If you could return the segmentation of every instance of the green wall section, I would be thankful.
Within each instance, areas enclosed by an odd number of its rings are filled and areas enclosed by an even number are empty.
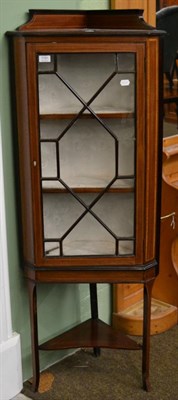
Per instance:
[[[31,376],[31,358],[30,327],[27,292],[26,282],[20,267],[21,263],[20,259],[18,227],[18,207],[19,199],[16,193],[16,186],[14,156],[15,148],[13,138],[15,134],[11,120],[10,91],[10,77],[8,55],[8,40],[5,36],[6,31],[13,30],[20,25],[26,22],[28,9],[105,9],[109,8],[109,1],[105,0],[66,0],[62,1],[58,0],[1,0],[1,89],[1,111],[3,154],[5,189],[6,212],[9,267],[10,287],[12,311],[12,318],[13,330],[18,332],[21,336],[22,355],[23,367],[23,376],[24,380]],[[40,285],[38,292],[39,334],[41,342],[64,331],[90,316],[88,285],[54,285]],[[106,284],[104,285],[98,285],[99,299],[99,313],[101,318],[109,322],[111,305],[110,294],[110,287]],[[43,369],[68,354],[67,350],[58,352],[41,352],[41,368]]]

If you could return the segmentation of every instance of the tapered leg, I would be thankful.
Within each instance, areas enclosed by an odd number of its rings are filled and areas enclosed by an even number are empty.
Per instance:
[[[97,288],[96,284],[90,284],[90,297],[91,313],[92,319],[98,319],[98,309],[97,292]],[[100,355],[100,348],[98,347],[94,347],[94,354],[96,357]]]
[[[38,336],[37,315],[37,298],[36,287],[36,283],[30,280],[28,280],[29,301],[30,309],[31,330],[31,336],[32,356],[33,377],[32,384],[32,389],[34,392],[38,390],[40,373],[39,368],[39,359],[38,340]]]
[[[142,363],[142,369],[143,387],[146,391],[150,391],[151,390],[151,386],[149,380],[150,357],[150,333],[151,313],[151,296],[154,280],[153,280],[144,284],[144,300],[143,321],[143,342]]]

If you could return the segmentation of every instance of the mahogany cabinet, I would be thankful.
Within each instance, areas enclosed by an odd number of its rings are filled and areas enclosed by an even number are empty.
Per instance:
[[[50,350],[68,348],[93,347],[95,355],[100,355],[100,347],[142,350],[142,372],[144,389],[149,390],[150,305],[152,285],[158,273],[160,208],[160,181],[162,120],[161,115],[161,34],[145,23],[140,10],[104,11],[74,11],[30,10],[28,22],[13,32],[8,32],[13,49],[16,93],[16,108],[19,151],[19,169],[21,190],[24,272],[28,281],[31,322],[33,373],[32,389],[37,391],[39,383],[39,350]],[[36,285],[41,283],[85,283],[90,285],[91,305],[91,318],[75,328],[39,346],[37,323]],[[144,283],[144,304],[143,345],[138,344],[99,319],[97,304],[97,283]]]

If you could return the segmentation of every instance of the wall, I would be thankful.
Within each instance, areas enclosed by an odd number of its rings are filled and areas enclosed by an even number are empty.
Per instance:
[[[18,230],[18,205],[19,199],[16,189],[14,155],[15,149],[13,138],[14,133],[11,121],[10,90],[8,60],[8,41],[4,34],[6,31],[13,30],[27,20],[27,15],[28,9],[38,8],[55,9],[107,9],[110,3],[106,0],[49,0],[2,0],[1,5],[1,14],[2,18],[1,25],[1,58],[2,62],[1,79],[2,77],[1,104],[2,139],[5,191],[7,233],[10,285],[11,304],[12,312],[12,322],[13,330],[19,332],[21,336],[23,371],[23,379],[25,380],[31,376],[31,359],[30,328],[27,291],[26,284],[21,267],[21,257]],[[40,285],[38,292],[39,330],[40,338],[43,341],[73,326],[78,322],[90,316],[89,306],[88,285]],[[99,308],[100,316],[103,320],[108,321],[110,313],[110,288],[106,285],[99,285]],[[67,351],[41,353],[41,365],[42,369],[59,359],[67,354]]]

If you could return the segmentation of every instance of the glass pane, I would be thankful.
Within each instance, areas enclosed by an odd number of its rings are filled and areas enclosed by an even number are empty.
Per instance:
[[[135,98],[135,53],[98,53],[78,54],[49,54],[39,55],[37,60],[38,70],[40,129],[39,135],[41,158],[41,183],[43,211],[44,252],[45,257],[101,255],[120,256],[118,257],[133,255],[135,250],[135,169],[136,161]]]
[[[64,251],[64,255],[103,255],[101,254],[108,255],[115,255],[115,239],[108,233],[106,229],[103,228],[101,224],[96,221],[94,217],[88,214],[73,230],[64,241],[63,249]]]
[[[125,74],[118,74],[112,78],[112,79],[97,97],[91,104],[91,107],[96,113],[104,111],[105,112],[134,112],[134,75],[127,73]]]
[[[132,241],[120,241],[119,244],[119,254],[122,255],[130,255],[134,254],[134,242]]]
[[[45,256],[60,256],[60,248],[59,243],[55,242],[45,242],[44,245],[44,250]]]
[[[115,180],[115,182],[111,186],[111,190],[117,189],[117,188],[121,190],[121,189],[125,190],[124,189],[128,191],[134,191],[135,180],[134,179],[130,179],[126,177],[122,178],[120,178]]]
[[[42,177],[56,177],[57,175],[56,155],[56,145],[53,143],[46,143],[42,142],[41,145],[41,163]]]
[[[69,124],[70,120],[66,119],[56,119],[58,120],[52,119],[45,119],[40,121],[40,138],[42,139],[46,139],[51,140],[56,139],[60,136],[63,131],[67,126]]]
[[[40,54],[42,55],[38,55],[38,71],[41,72],[53,72],[54,70],[54,55],[50,54]]]
[[[92,209],[96,214],[103,222],[103,223],[107,225],[117,237],[128,237],[133,236],[134,232],[134,193],[119,193],[121,194],[106,193],[96,204]]]
[[[135,175],[135,144],[136,140],[135,133],[135,122],[133,116],[128,118],[123,118],[117,119],[113,118],[108,119],[104,119],[107,125],[112,130],[118,141],[118,167],[119,175]],[[117,181],[117,185],[123,185],[122,180],[121,181]],[[128,182],[124,181],[124,185],[129,185],[129,180]]]
[[[83,105],[82,100],[89,102],[99,89],[104,85],[104,87],[100,94],[97,95],[95,100],[91,102],[91,108],[98,112],[104,110],[123,110],[131,111],[134,107],[134,75],[135,63],[134,55],[129,53],[117,54],[110,53],[106,54],[73,54],[49,55],[38,55],[52,61],[50,62],[38,62],[40,75],[39,78],[40,113],[43,114],[72,112],[77,113]],[[51,69],[51,74],[45,74],[45,70],[49,72]]]
[[[118,162],[119,168],[119,174],[122,175],[134,175],[135,163],[135,141],[129,140],[124,140],[119,142],[119,158]]]
[[[44,230],[44,235],[45,239],[60,239],[85,210],[81,204],[71,195],[62,193],[58,194],[54,193],[48,193],[50,194],[45,193],[43,196],[43,208]]]
[[[124,72],[122,71],[131,72],[135,72],[135,54],[131,53],[121,53],[117,55],[118,69],[119,72]]]
[[[57,56],[57,71],[84,100],[88,101],[98,89],[105,81],[112,72],[115,67],[116,57],[114,54],[107,54],[101,53],[100,55],[90,53],[92,54],[62,54]],[[100,73],[95,74],[97,69]]]
[[[52,74],[51,75],[47,74],[42,74],[44,75],[39,75],[39,108],[40,114],[55,114],[76,113],[80,111],[81,107],[81,103],[76,97],[56,75]]]
[[[98,188],[104,187],[111,181],[115,174],[115,140],[97,120],[91,119],[78,119],[76,123],[72,126],[59,142],[60,156],[60,165],[61,177],[70,187],[100,187]]]

